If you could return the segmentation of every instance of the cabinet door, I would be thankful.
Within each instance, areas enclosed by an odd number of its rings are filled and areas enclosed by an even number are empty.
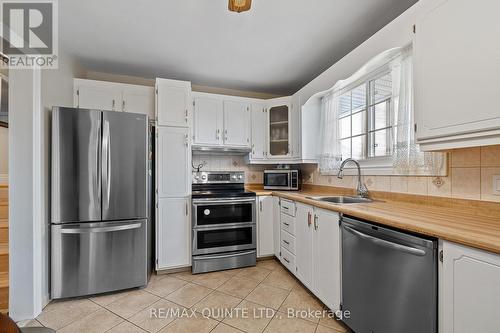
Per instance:
[[[229,146],[247,147],[250,146],[250,105],[247,103],[235,101],[224,101],[224,145]]]
[[[155,102],[154,89],[153,87],[131,86],[127,86],[123,88],[122,94],[123,98],[121,107],[122,111],[136,113],[144,114],[148,115],[150,121],[155,119]]]
[[[277,158],[290,157],[290,153],[291,149],[290,144],[290,139],[289,135],[291,130],[290,125],[290,100],[289,96],[284,98],[280,98],[269,100],[267,106],[267,112],[269,128],[268,129],[269,145],[267,157],[272,158]]]
[[[158,204],[156,226],[156,269],[165,269],[189,266],[191,258],[191,248],[190,244],[191,234],[190,211],[190,202],[189,198],[158,198]]]
[[[80,80],[75,82],[77,98],[75,100],[77,108],[93,109],[113,111],[121,111],[122,107],[122,94],[120,85],[116,85],[111,83],[87,80]]]
[[[191,86],[190,82],[160,79],[156,79],[156,113],[158,125],[163,126],[189,127],[191,122]]]
[[[260,104],[253,104],[251,111],[251,124],[252,150],[250,156],[251,160],[260,160],[265,158],[265,153],[267,146],[267,118],[264,106]]]
[[[445,333],[467,333],[471,332],[492,333],[499,332],[500,324],[500,317],[498,313],[500,306],[500,256],[494,254],[448,242],[443,242],[443,283],[444,291],[443,310],[444,320],[443,327]]]
[[[314,215],[313,250],[313,291],[319,299],[333,311],[338,310],[340,306],[340,243],[339,214],[337,213],[320,209],[314,209]]]
[[[313,207],[299,203],[295,204],[297,209],[295,219],[296,217],[296,276],[306,287],[311,288],[313,287],[312,281],[313,265],[313,214]]]
[[[274,244],[273,235],[274,231],[273,216],[273,196],[258,196],[258,222],[257,255],[260,257],[266,256],[270,256],[274,254]]]
[[[191,189],[191,177],[190,173],[191,167],[191,153],[189,141],[189,129],[176,127],[157,127],[157,169],[158,197],[185,197],[190,195]]]
[[[290,154],[292,158],[301,158],[301,105],[300,96],[301,95],[297,94],[292,96],[291,113],[291,129],[290,136],[291,146],[291,150]]]
[[[194,145],[218,145],[222,144],[223,130],[223,102],[219,99],[207,97],[194,97]]]
[[[467,134],[466,140],[481,136],[481,132],[500,129],[500,111],[490,103],[498,97],[500,82],[498,71],[500,67],[500,47],[498,41],[500,30],[500,21],[497,16],[500,11],[500,2],[496,0],[483,0],[479,6],[477,2],[466,0],[439,0],[419,21],[416,26],[415,48],[416,60],[414,72],[416,76],[416,116],[418,127],[417,136],[418,140]],[[450,141],[450,145],[461,145]],[[460,146],[449,146],[454,149]]]
[[[280,198],[275,196],[273,196],[273,233],[274,251],[274,255],[278,258],[280,258],[280,245],[281,239],[280,232],[281,228],[280,213],[281,215],[280,208]]]

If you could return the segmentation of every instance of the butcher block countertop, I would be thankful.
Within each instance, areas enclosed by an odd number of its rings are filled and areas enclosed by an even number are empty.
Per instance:
[[[355,195],[353,190],[323,186],[310,186],[304,186],[302,191],[267,191],[254,187],[249,189],[260,195],[272,195],[363,219],[384,225],[457,243],[500,254],[500,203],[432,197],[382,192],[370,192],[370,196],[376,201],[369,203],[347,204],[334,204],[305,198],[309,196]]]

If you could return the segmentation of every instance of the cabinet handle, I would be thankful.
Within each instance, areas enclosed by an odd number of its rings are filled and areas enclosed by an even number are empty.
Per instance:
[[[185,113],[185,122],[188,123],[188,111],[186,108]]]
[[[284,243],[288,245],[290,245],[290,243],[288,241],[284,240],[283,241]]]
[[[185,134],[185,146],[188,147],[189,145],[189,138],[188,134]]]
[[[113,99],[112,102],[112,109],[114,112],[115,108],[115,102],[116,104],[115,99]]]
[[[126,103],[124,99],[122,102],[122,111],[125,111],[125,107]]]
[[[219,140],[220,138],[220,134],[219,136],[220,132],[220,129],[217,129],[216,134],[216,139]]]
[[[259,202],[260,209],[261,213],[263,209],[262,206],[262,201]]]
[[[188,216],[188,204],[186,201],[185,208],[185,215]]]
[[[289,226],[289,223],[283,222],[284,225]]]
[[[290,263],[290,261],[284,257],[282,258],[288,263]]]
[[[314,218],[314,229],[317,230],[318,230],[318,226],[317,219],[318,221],[318,217],[315,213]]]
[[[308,212],[308,221],[307,219],[308,227],[310,227],[312,223],[311,219],[312,217],[312,216],[311,212]]]

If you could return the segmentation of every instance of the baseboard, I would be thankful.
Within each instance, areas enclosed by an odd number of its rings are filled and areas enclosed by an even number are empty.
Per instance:
[[[0,174],[0,184],[8,184],[8,174]]]

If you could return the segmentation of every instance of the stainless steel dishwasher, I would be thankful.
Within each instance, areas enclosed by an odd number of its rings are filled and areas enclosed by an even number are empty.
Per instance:
[[[350,311],[350,318],[344,317],[344,321],[355,333],[437,333],[437,276],[438,256],[437,241],[397,231],[344,216],[341,223],[342,237],[342,311]]]

